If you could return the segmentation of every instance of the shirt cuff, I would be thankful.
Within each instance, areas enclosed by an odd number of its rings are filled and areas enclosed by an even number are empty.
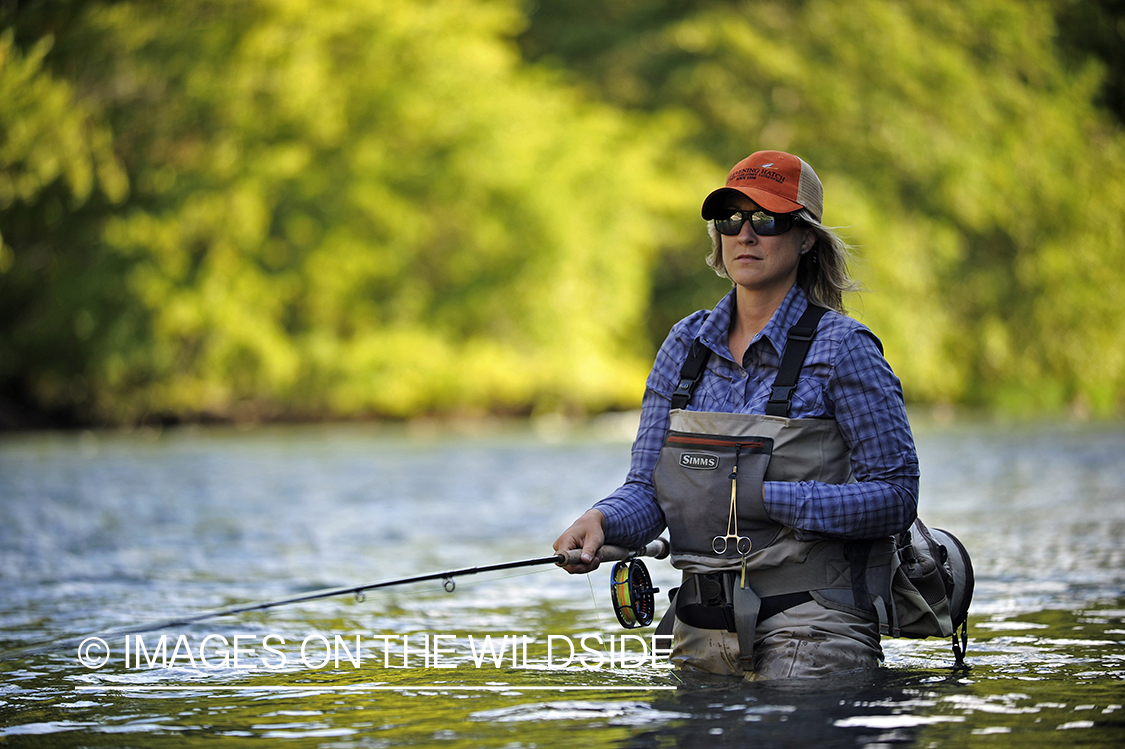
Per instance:
[[[663,519],[658,509],[654,513],[645,511],[645,507],[621,496],[611,496],[596,503],[592,508],[601,511],[605,519],[605,542],[630,548],[639,548],[658,535],[663,526]]]
[[[800,482],[789,482],[767,481],[763,483],[763,500],[767,516],[773,521],[787,527],[796,528],[799,509],[804,498]]]

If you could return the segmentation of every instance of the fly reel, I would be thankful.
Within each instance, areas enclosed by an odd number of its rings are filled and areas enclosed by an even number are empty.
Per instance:
[[[647,626],[653,621],[655,606],[654,593],[659,592],[659,588],[653,588],[651,578],[645,565],[639,558],[628,561],[618,561],[612,568],[610,586],[611,598],[617,618],[623,627],[629,629]]]

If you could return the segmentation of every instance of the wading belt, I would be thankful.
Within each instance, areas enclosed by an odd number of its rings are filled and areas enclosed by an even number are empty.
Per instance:
[[[741,612],[736,611],[739,587],[738,580],[739,573],[733,571],[690,575],[676,592],[675,616],[693,627],[737,632]],[[809,592],[804,591],[788,594],[763,597],[758,599],[757,621],[763,621],[794,606],[814,600]]]

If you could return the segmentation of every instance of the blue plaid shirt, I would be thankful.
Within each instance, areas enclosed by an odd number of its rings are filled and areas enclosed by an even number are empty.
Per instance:
[[[919,473],[917,457],[899,382],[881,352],[876,338],[864,325],[830,310],[819,324],[792,399],[790,418],[834,418],[851,453],[852,470],[856,483],[764,482],[765,511],[773,521],[796,529],[800,538],[832,537],[862,539],[883,537],[905,530],[916,518]],[[789,328],[796,324],[808,304],[805,292],[795,285],[763,330],[752,340],[741,366],[735,363],[727,345],[734,299],[733,289],[710,313],[695,312],[675,325],[658,353],[646,385],[639,430],[632,449],[632,464],[624,485],[594,506],[606,516],[606,542],[636,548],[657,536],[667,525],[656,500],[652,476],[670,424],[670,400],[691,344],[697,335],[712,352],[688,410],[764,414]]]

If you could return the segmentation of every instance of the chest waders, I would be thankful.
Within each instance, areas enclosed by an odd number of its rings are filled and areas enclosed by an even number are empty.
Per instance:
[[[751,672],[756,623],[813,599],[825,608],[860,616],[888,631],[893,613],[889,604],[893,539],[858,541],[798,539],[794,531],[769,519],[764,506],[763,481],[846,483],[852,481],[850,453],[834,419],[788,419],[791,398],[824,308],[811,305],[790,330],[766,415],[684,411],[698,383],[710,352],[697,340],[693,343],[673,397],[669,432],[654,472],[657,502],[665,514],[670,536],[672,565],[685,571],[685,579],[657,633],[670,634],[674,617],[696,628],[737,632],[740,664]]]

